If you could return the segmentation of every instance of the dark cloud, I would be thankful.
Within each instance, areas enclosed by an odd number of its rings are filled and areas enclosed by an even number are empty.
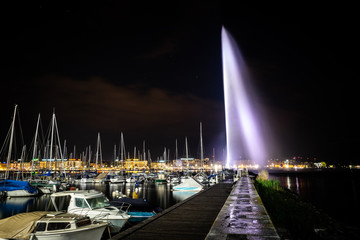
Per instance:
[[[116,86],[101,78],[96,77],[83,81],[76,80],[71,78],[54,76],[46,76],[34,82],[34,88],[41,92],[35,99],[40,111],[47,113],[55,108],[59,127],[63,130],[62,137],[73,143],[85,146],[94,142],[97,132],[103,133],[109,138],[102,140],[111,145],[119,141],[120,131],[124,132],[132,139],[130,144],[139,144],[144,139],[152,141],[151,145],[157,148],[154,152],[168,145],[174,145],[175,138],[183,138],[187,136],[192,139],[196,149],[199,136],[199,121],[203,122],[205,139],[208,139],[208,144],[213,143],[213,139],[219,137],[224,123],[223,116],[223,103],[213,100],[201,98],[195,95],[174,93],[161,88],[152,88],[144,89],[137,86],[128,85],[124,86]],[[208,149],[215,147],[210,145]]]

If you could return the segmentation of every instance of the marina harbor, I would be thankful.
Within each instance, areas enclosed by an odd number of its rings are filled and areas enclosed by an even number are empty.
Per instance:
[[[223,172],[218,178],[218,183],[200,183],[194,176],[199,174],[188,175],[182,179],[192,179],[190,186],[195,181],[202,189],[175,190],[176,186],[181,185],[181,181],[176,184],[169,182],[155,182],[155,179],[148,179],[140,183],[112,183],[108,180],[101,183],[94,183],[70,184],[62,190],[58,189],[60,185],[54,185],[52,193],[41,193],[37,196],[25,197],[4,197],[1,209],[0,232],[0,237],[5,238],[20,237],[16,235],[10,237],[4,227],[15,217],[21,219],[28,219],[28,214],[34,213],[38,218],[31,220],[36,223],[34,228],[20,230],[27,236],[23,239],[31,238],[46,239],[52,238],[51,232],[56,230],[49,225],[42,231],[42,222],[52,222],[56,219],[63,222],[72,217],[86,217],[92,220],[102,234],[100,239],[217,239],[226,239],[225,233],[227,228],[225,222],[230,221],[224,214],[234,211],[232,202],[239,197],[238,201],[246,205],[236,205],[234,209],[246,208],[249,202],[245,202],[241,197],[249,193],[249,185],[252,191],[250,179],[245,175],[245,171],[239,171],[238,175]],[[154,195],[148,194],[154,186],[158,198],[162,193],[158,190],[163,189],[163,196],[168,199],[168,203],[173,202],[171,206],[163,205],[161,209],[157,204]],[[156,202],[152,202],[153,209],[147,212],[143,209],[138,211],[131,210],[131,206],[136,204],[135,200],[140,200],[140,204],[150,202],[151,197]],[[68,226],[58,223],[56,231],[62,231],[65,239],[68,234],[73,239],[78,239],[76,234],[72,235],[67,232],[73,228],[69,219]],[[260,216],[266,223],[265,228],[268,229],[270,220]],[[248,213],[248,219],[252,219],[256,213]],[[235,219],[231,219],[233,228],[237,226]],[[88,226],[89,231],[95,231],[93,226]],[[74,231],[87,231],[82,228]],[[271,233],[276,237],[276,230]],[[4,212],[5,207],[10,212]],[[141,215],[141,220],[135,219]],[[7,217],[10,213],[14,215]],[[242,172],[243,177],[239,177]],[[169,202],[169,198],[174,199]],[[239,223],[239,227],[244,226]],[[224,228],[222,232],[219,228]],[[69,215],[60,215],[65,213]]]

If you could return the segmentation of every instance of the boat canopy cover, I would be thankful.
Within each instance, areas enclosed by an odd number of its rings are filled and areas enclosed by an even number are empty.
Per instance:
[[[0,192],[3,191],[7,191],[22,190],[26,190],[30,193],[36,193],[36,188],[32,187],[27,181],[7,180],[7,179],[0,182]]]
[[[105,179],[107,177],[107,173],[101,173],[94,179]]]
[[[9,239],[29,239],[31,234],[33,231],[35,227],[36,221],[40,219],[46,215],[52,212],[42,211],[33,211],[35,212],[21,213],[17,214],[13,216],[3,219],[0,220],[0,238]]]

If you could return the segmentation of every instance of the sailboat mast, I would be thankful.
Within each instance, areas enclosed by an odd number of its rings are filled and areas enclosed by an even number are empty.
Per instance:
[[[120,160],[124,160],[124,143],[123,134],[121,131],[121,135],[120,148]]]
[[[202,122],[200,122],[200,146],[201,150],[200,154],[201,166],[201,171],[203,171],[203,146],[202,131]]]
[[[64,176],[66,180],[66,171],[64,165],[64,156],[61,148],[61,144],[59,134],[58,128],[55,115],[54,113],[54,123],[56,130],[57,141],[58,143],[60,156],[61,158],[61,160],[63,164],[64,170],[63,168],[64,172]]]
[[[12,121],[11,128],[11,132],[9,146],[7,158],[7,166],[5,175],[5,179],[7,179],[9,174],[9,170],[11,154],[12,150],[13,138],[14,132],[15,120],[17,108],[17,105],[15,105],[15,107]]]
[[[35,169],[33,169],[34,167],[34,162],[35,156],[37,149],[37,143],[38,131],[40,120],[40,115],[39,113],[38,117],[36,129],[34,139],[33,155],[32,157],[31,172]],[[30,174],[30,179],[32,179],[32,174]]]
[[[114,144],[114,159],[113,166],[116,167],[116,159],[117,157],[116,152],[117,154],[116,148],[116,144]]]
[[[64,165],[65,158],[68,159],[67,154],[67,152],[66,139],[64,140],[63,153],[62,155],[61,151],[61,147],[60,149],[60,153],[62,161],[62,166],[64,170],[65,177],[66,179],[66,172],[65,163]]]
[[[73,154],[74,154],[73,157],[76,161],[76,145],[74,145]]]
[[[53,146],[53,142],[54,128],[55,114],[53,113],[52,117],[51,132],[50,147],[50,152],[49,161],[50,165],[49,170],[50,172],[52,167],[51,164],[52,166],[51,162],[52,154]]]
[[[135,173],[135,165],[136,151],[136,147],[134,147],[134,152],[133,165],[133,173]]]
[[[164,149],[163,155],[164,161],[166,166],[167,161],[166,156],[167,158],[167,154],[166,147],[164,147]]]
[[[24,178],[24,171],[23,173],[24,167],[24,162],[26,149],[26,145],[24,145],[22,149],[22,151],[20,161],[21,161],[20,163],[21,179],[23,182]]]
[[[188,161],[188,148],[187,137],[185,137],[185,146],[186,158]]]
[[[179,164],[178,161],[178,151],[177,140],[176,138],[175,145],[175,160],[176,166],[177,168]]]
[[[99,133],[99,147],[100,161],[100,168],[104,167],[103,166],[103,160],[102,153],[102,149],[100,135]]]
[[[91,164],[91,153],[92,155],[91,149],[91,145],[89,145],[89,160],[88,158],[89,164],[89,170],[90,172]]]
[[[121,135],[120,150],[120,159],[122,168],[123,170],[123,166],[124,158],[125,150],[124,141],[123,134],[121,131]]]
[[[176,138],[175,145],[176,145],[175,148],[175,159],[178,160],[178,149],[177,140]]]
[[[98,133],[97,144],[96,155],[95,159],[96,157],[96,162],[95,169],[97,170],[98,163],[99,153],[100,139],[100,133]]]
[[[148,148],[148,161],[150,164],[150,169],[151,167],[151,159],[150,150]]]
[[[188,148],[187,137],[185,137],[185,146],[186,156],[187,168],[187,170],[189,166],[188,153]]]
[[[144,162],[146,158],[145,145],[145,139],[143,142],[143,160]]]

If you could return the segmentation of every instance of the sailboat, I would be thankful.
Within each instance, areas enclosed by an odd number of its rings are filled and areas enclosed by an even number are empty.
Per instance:
[[[8,179],[9,177],[9,173],[10,163],[12,151],[12,147],[14,139],[15,118],[18,111],[17,109],[17,105],[15,105],[15,107],[12,122],[10,129],[10,139],[8,152],[7,157],[7,166],[5,174],[5,178],[4,180],[0,182],[0,192],[6,193],[5,194],[9,197],[23,197],[34,196],[38,194],[38,193],[37,189],[31,186],[30,185],[28,181],[12,180]]]
[[[195,175],[194,178],[198,181],[202,183],[208,183],[208,177],[204,172],[204,167],[203,147],[202,130],[202,124],[200,121],[200,147],[201,151],[200,155],[201,167],[200,172]]]
[[[44,174],[38,175],[37,176],[38,178],[33,178],[33,173],[35,173],[35,168],[40,166],[33,166],[35,165],[35,161],[37,162],[39,161],[39,157],[38,158],[37,156],[37,161],[35,160],[36,154],[38,150],[39,140],[39,133],[40,119],[40,115],[39,113],[38,117],[35,134],[34,139],[33,150],[31,162],[31,174],[29,179],[28,180],[31,186],[36,187],[41,193],[45,194],[49,194],[56,191],[57,189],[57,184],[52,184],[52,182],[49,183],[49,180],[44,180],[40,179],[41,176],[51,177],[51,173],[50,169],[49,172]],[[38,157],[40,154],[41,153],[38,153]]]
[[[204,187],[204,185],[203,184],[199,182],[191,176],[186,176],[181,179],[181,183],[177,185],[172,188],[175,191],[201,191]],[[188,153],[187,138],[185,137],[186,156],[186,157],[187,163],[188,161]],[[188,167],[188,163],[187,164],[187,169]]]
[[[61,188],[66,188],[66,183],[62,180],[66,180],[66,171],[64,163],[64,154],[63,150],[66,151],[66,139],[64,142],[64,148],[62,149],[61,146],[60,138],[55,113],[54,111],[51,119],[49,131],[46,135],[47,141],[44,152],[44,156],[43,160],[46,160],[48,164],[48,173],[41,176],[45,176],[48,178],[44,181],[32,181],[31,184],[33,185],[37,185],[42,192],[48,194],[56,191],[58,187]],[[57,179],[53,178],[52,172],[56,174]],[[59,172],[55,171],[59,170]],[[38,121],[39,124],[39,118]]]
[[[121,172],[115,175],[111,178],[110,179],[110,183],[116,184],[118,183],[122,183],[126,182],[126,178],[123,174],[123,168],[124,157],[125,149],[123,133],[121,131],[121,137],[120,144],[119,155],[117,163],[117,167],[119,167],[119,160],[121,164]],[[116,153],[116,149],[115,148],[114,155],[118,155]]]
[[[84,173],[84,174],[81,179],[80,181],[82,184],[87,183],[94,183],[94,179],[91,175],[90,177],[90,168],[91,152],[91,147],[90,145],[88,149],[89,159],[89,174]],[[85,157],[86,159],[86,154]]]
[[[100,168],[101,168],[103,164],[102,163],[102,153],[101,146],[100,133],[98,133],[97,144],[96,156],[95,157],[96,161],[95,166],[96,171],[97,173],[98,162],[100,156]],[[94,182],[97,183],[105,183],[105,182],[107,179],[108,174],[106,173],[100,173],[99,175],[94,178]]]

